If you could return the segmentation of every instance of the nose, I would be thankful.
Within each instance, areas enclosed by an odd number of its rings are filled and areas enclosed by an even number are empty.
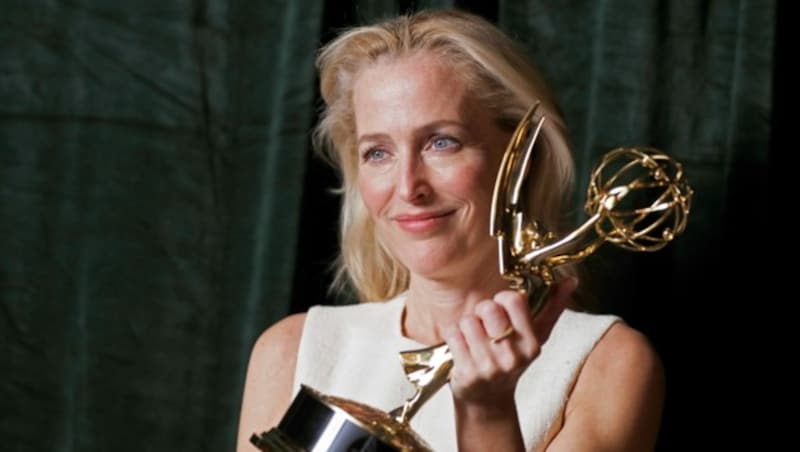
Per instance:
[[[426,165],[419,155],[412,153],[406,153],[406,157],[402,159],[399,171],[397,191],[400,198],[409,203],[419,203],[429,198],[432,191],[429,183]]]

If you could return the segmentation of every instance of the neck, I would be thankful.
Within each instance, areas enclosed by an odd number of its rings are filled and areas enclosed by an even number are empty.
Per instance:
[[[429,279],[412,274],[403,319],[403,331],[404,335],[419,342],[430,345],[442,343],[449,328],[457,324],[460,318],[474,310],[474,306],[480,301],[491,298],[498,292],[508,288],[508,283],[494,270],[484,272],[473,278],[456,281],[448,281]]]

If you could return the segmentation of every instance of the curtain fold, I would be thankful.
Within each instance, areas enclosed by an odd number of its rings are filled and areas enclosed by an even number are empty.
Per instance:
[[[322,4],[312,1],[259,2],[218,0],[166,2],[4,2],[0,28],[2,63],[0,90],[0,330],[3,334],[0,395],[5,401],[0,432],[6,450],[230,450],[235,436],[241,388],[249,347],[264,327],[288,312],[300,198],[314,101],[313,53],[320,33]]]
[[[321,226],[337,220],[300,209],[310,197],[335,204],[310,168],[310,130],[319,104],[313,63],[316,47],[337,28],[419,8],[455,6],[475,11],[498,23],[528,49],[555,90],[571,129],[579,176],[574,205],[580,205],[590,169],[603,153],[617,146],[644,145],[662,148],[681,160],[697,193],[687,233],[663,252],[643,256],[606,248],[589,262],[595,276],[583,282],[596,288],[601,309],[617,313],[648,335],[665,361],[670,387],[686,390],[669,394],[662,448],[703,435],[701,413],[694,411],[698,386],[710,387],[735,358],[725,336],[707,328],[708,322],[737,323],[730,300],[742,287],[729,282],[708,284],[709,264],[736,276],[757,252],[741,244],[749,232],[767,228],[759,203],[765,197],[772,121],[776,1],[691,1],[617,0],[553,2],[539,0],[459,1],[455,0],[331,2],[319,0],[196,0],[119,2],[108,0],[2,0],[0,19],[0,357],[0,443],[5,451],[232,450],[249,347],[262,330],[289,312],[325,300],[303,293]],[[703,350],[678,346],[680,333],[703,345]],[[711,401],[730,406],[725,395],[704,394]]]

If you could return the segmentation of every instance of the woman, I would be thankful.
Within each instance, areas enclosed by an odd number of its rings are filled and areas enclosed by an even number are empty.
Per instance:
[[[255,344],[249,367],[240,422],[239,451],[253,450],[246,439],[278,423],[301,382],[327,394],[353,399],[387,411],[400,405],[411,390],[397,360],[397,352],[447,342],[455,360],[449,384],[435,395],[412,420],[412,426],[436,450],[646,450],[654,447],[660,420],[664,382],[660,362],[644,337],[614,317],[588,315],[565,309],[578,280],[564,274],[542,312],[532,320],[524,296],[510,290],[498,271],[496,243],[488,233],[492,187],[502,154],[516,124],[530,105],[539,100],[547,120],[535,154],[528,197],[533,214],[548,230],[560,231],[561,202],[571,186],[572,164],[562,122],[538,74],[511,41],[496,28],[478,17],[455,11],[423,12],[347,31],[323,49],[318,59],[325,110],[315,137],[342,171],[344,183],[339,283],[349,283],[363,301],[384,301],[344,307],[314,307],[306,314],[290,316],[268,329]]]

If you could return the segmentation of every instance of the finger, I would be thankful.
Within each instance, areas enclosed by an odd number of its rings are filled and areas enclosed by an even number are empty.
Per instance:
[[[505,308],[515,331],[515,335],[513,343],[517,356],[527,362],[529,362],[539,355],[540,345],[535,334],[533,323],[533,319],[528,302],[527,296],[520,292],[514,291],[504,291],[495,295],[495,301]]]
[[[459,328],[453,326],[448,332],[445,338],[445,340],[453,357],[454,366],[451,372],[451,379],[458,379],[458,375],[465,375],[472,371],[472,362],[468,347],[465,339]]]
[[[497,293],[494,297],[494,301],[503,308],[511,325],[514,329],[516,334],[522,339],[533,339],[532,324],[532,320],[526,296],[516,291],[506,290]]]
[[[539,313],[533,321],[533,327],[538,342],[542,344],[547,340],[555,324],[567,305],[572,294],[577,287],[578,283],[578,279],[574,277],[567,277],[555,283],[551,286],[545,306]]]
[[[520,338],[515,330],[505,306],[493,300],[484,300],[476,306],[475,311],[482,323],[486,333],[488,342],[486,347],[491,355],[495,366],[490,369],[488,367],[478,366],[487,372],[484,376],[488,377],[497,370],[509,371],[515,368],[519,363],[519,357],[525,354],[520,352],[518,342]]]
[[[477,305],[475,309],[475,313],[479,318],[489,339],[493,343],[499,342],[494,339],[500,337],[506,332],[508,328],[513,326],[504,306],[492,300],[484,300]]]
[[[468,314],[461,318],[459,322],[459,328],[465,340],[474,368],[480,372],[493,365],[493,360],[489,348],[490,340],[480,320],[476,315]]]

